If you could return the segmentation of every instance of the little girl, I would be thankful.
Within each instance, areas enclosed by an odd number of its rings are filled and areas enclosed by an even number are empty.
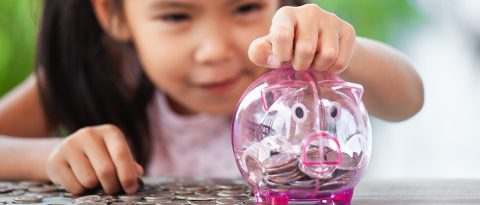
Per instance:
[[[17,180],[50,180],[75,194],[100,186],[109,194],[122,190],[130,194],[137,190],[136,178],[145,173],[150,176],[191,176],[224,177],[239,176],[234,162],[230,140],[230,117],[239,98],[249,84],[269,69],[289,65],[299,71],[310,69],[335,73],[346,80],[362,84],[365,89],[364,101],[371,114],[385,120],[397,121],[406,119],[418,112],[423,103],[423,90],[421,80],[406,57],[392,48],[381,43],[357,37],[351,25],[316,5],[292,0],[49,0],[45,0],[38,45],[36,73],[0,101],[0,179]],[[66,138],[52,137],[61,133],[68,133]]]

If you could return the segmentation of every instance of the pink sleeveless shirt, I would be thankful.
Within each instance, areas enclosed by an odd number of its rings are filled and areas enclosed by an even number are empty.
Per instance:
[[[146,169],[146,176],[187,177],[239,177],[240,175],[236,167],[232,149],[230,134],[230,117],[215,116],[204,114],[200,114],[189,116],[182,116],[174,113],[167,103],[167,100],[163,93],[156,91],[154,99],[149,111],[151,131],[153,140],[153,150],[150,163]]]

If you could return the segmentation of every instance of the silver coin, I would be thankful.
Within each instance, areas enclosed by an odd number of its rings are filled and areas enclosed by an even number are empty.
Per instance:
[[[109,195],[103,195],[102,197],[101,195],[101,200],[109,200],[116,199],[115,196]]]
[[[336,181],[340,180],[347,181],[351,180],[353,176],[355,176],[356,171],[354,170],[346,170],[338,169],[334,171],[333,176],[330,180],[331,181]]]
[[[191,196],[186,199],[189,201],[211,201],[216,199],[214,197],[202,196]]]
[[[245,158],[245,162],[247,170],[250,172],[254,172],[258,170],[261,170],[261,168],[260,164],[257,159],[254,156],[248,155]]]
[[[40,181],[22,181],[17,184],[19,186],[27,187],[31,187],[40,186],[48,184],[48,182]]]
[[[119,195],[118,198],[119,199],[122,201],[127,202],[140,201],[144,198],[142,196],[138,195]]]
[[[332,182],[327,182],[321,185],[319,189],[319,191],[327,191],[336,190],[340,188],[345,185],[346,185],[347,182],[337,181],[330,181]]]
[[[56,192],[51,192],[47,193],[36,193],[36,195],[38,195],[44,198],[51,198],[56,197],[60,195],[60,193]]]
[[[71,198],[75,196],[73,194],[68,192],[65,192],[60,195],[66,198]]]
[[[297,171],[297,172],[289,176],[285,177],[280,177],[274,178],[276,177],[270,177],[269,180],[280,184],[288,184],[288,183],[296,181],[301,179],[306,176],[305,175],[305,174],[299,171]]]
[[[75,203],[92,202],[97,202],[101,200],[102,199],[100,195],[86,195],[88,196],[83,196],[75,199]]]
[[[215,195],[215,191],[214,190],[210,190],[206,189],[208,190],[197,191],[196,190],[194,194],[196,195],[203,196],[208,196]]]
[[[270,156],[270,149],[267,148],[269,147],[264,146],[260,143],[256,142],[248,146],[243,152],[240,161],[241,168],[244,170],[251,170],[247,166],[247,164],[246,159],[249,158],[254,161],[261,162],[262,162]]]
[[[0,189],[0,193],[3,194],[4,193],[8,193],[14,190],[10,187],[1,187]]]
[[[159,204],[172,203],[173,201],[174,200],[167,199],[163,199],[161,200],[149,201],[151,202],[155,202],[153,203]]]
[[[313,188],[315,186],[316,180],[311,179],[309,180],[298,180],[290,183],[291,186],[301,188]]]
[[[13,191],[9,193],[7,193],[7,196],[13,197],[17,196],[21,196],[21,195],[25,194],[25,191],[21,190],[17,190]]]
[[[288,153],[280,153],[267,158],[263,163],[264,165],[267,170],[274,170],[279,169],[286,166],[286,165],[293,164],[297,163],[298,159],[296,154]]]
[[[222,192],[218,192],[217,195],[217,196],[224,197],[235,197],[244,196],[248,196],[248,194],[244,192],[235,192],[237,193],[228,192],[220,191]]]
[[[240,200],[239,200],[232,198],[221,198],[223,199],[218,199],[216,200],[216,204],[229,205],[233,205],[240,204],[244,203]]]
[[[25,204],[34,203],[38,203],[42,201],[42,197],[35,195],[22,195],[24,196],[19,196],[14,198],[13,201],[15,203]]]
[[[156,201],[168,199],[169,200],[173,199],[174,195],[173,195],[169,193],[156,193],[158,194],[153,194],[146,196],[142,197],[146,200],[144,201]]]
[[[191,185],[193,186],[187,186],[183,188],[187,191],[189,191],[193,192],[200,191],[207,189],[203,186],[195,185]]]
[[[130,204],[139,205],[156,205],[156,203],[155,202],[151,202],[137,201],[132,201],[134,202],[129,202]]]
[[[57,191],[57,187],[53,186],[45,186],[41,187],[32,187],[28,189],[29,192],[36,193],[48,193],[55,192]]]
[[[176,190],[173,192],[177,195],[188,195],[193,194],[193,191],[183,190]]]
[[[243,186],[236,184],[217,184],[215,187],[222,190],[235,190],[242,189],[243,187]]]
[[[362,163],[363,157],[363,152],[359,152],[361,153],[359,154],[356,152],[353,153],[353,158],[357,166],[358,166]]]
[[[107,203],[103,202],[84,202],[76,204],[77,205],[109,205]]]
[[[186,202],[180,202],[176,201],[178,202],[171,201],[173,202],[166,203],[162,203],[159,205],[190,205],[190,203]]]
[[[340,165],[338,165],[339,170],[340,169],[349,170],[356,170],[357,163],[356,162],[353,157],[351,157],[347,154],[346,153],[342,153],[342,160]]]
[[[193,195],[175,195],[175,199],[182,200],[187,200],[189,196],[190,197]]]
[[[189,204],[196,205],[210,205],[214,203],[215,202],[209,201],[188,201]]]
[[[277,171],[273,172],[274,174],[267,173],[267,175],[266,177],[270,179],[273,178],[281,178],[290,177],[294,175],[297,175],[300,170],[298,168],[294,167],[294,168],[290,170],[286,170],[283,172]]]

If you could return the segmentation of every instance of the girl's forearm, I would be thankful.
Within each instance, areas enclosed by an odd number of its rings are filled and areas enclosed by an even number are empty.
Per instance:
[[[46,163],[51,152],[62,140],[61,138],[24,138],[16,137],[0,136],[0,179],[5,180],[48,180],[48,177],[46,173]]]
[[[362,38],[357,38],[356,47],[351,61],[348,68],[340,76],[348,81],[355,82],[363,85],[365,89],[363,99],[370,114],[386,120],[394,121],[398,121],[406,119],[412,116],[420,110],[423,105],[424,95],[422,82],[418,74],[407,57],[396,50],[382,43]]]

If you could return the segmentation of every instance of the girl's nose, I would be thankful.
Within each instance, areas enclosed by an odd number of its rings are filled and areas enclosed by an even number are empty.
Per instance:
[[[210,65],[221,65],[227,63],[232,60],[233,54],[234,56],[233,49],[233,44],[230,39],[230,35],[224,29],[218,28],[216,29],[212,29],[203,33],[203,37],[199,38],[198,45],[195,52],[195,59],[199,64]]]

